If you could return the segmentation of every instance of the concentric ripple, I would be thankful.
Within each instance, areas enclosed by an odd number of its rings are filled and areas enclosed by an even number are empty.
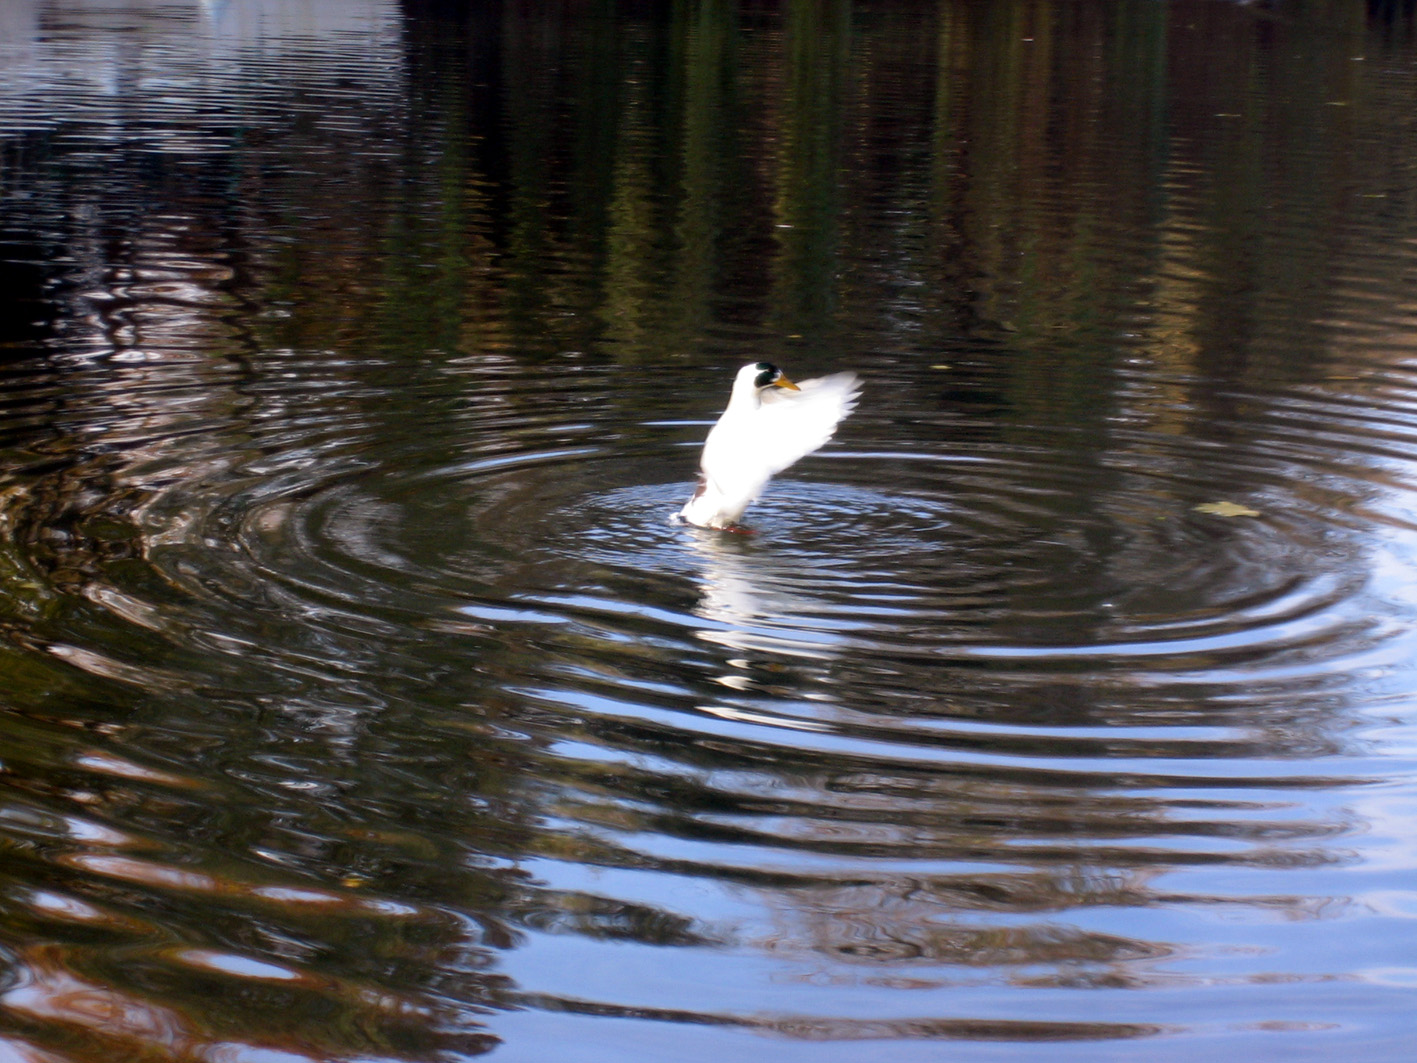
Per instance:
[[[1390,663],[1406,651],[1373,595],[1358,547],[1344,529],[1264,481],[1244,497],[1258,508],[1234,518],[1203,512],[1205,470],[1173,472],[1186,450],[1112,474],[1074,450],[970,448],[938,453],[836,448],[776,483],[753,511],[751,534],[710,533],[674,522],[701,426],[669,427],[628,448],[598,441],[586,425],[522,415],[520,436],[483,455],[480,434],[463,444],[474,454],[454,464],[370,463],[341,449],[247,478],[206,493],[208,513],[193,512],[193,485],[160,492],[143,507],[154,572],[195,599],[207,596],[233,644],[249,654],[256,635],[233,633],[231,607],[299,616],[302,636],[270,656],[274,665],[349,675],[330,650],[348,639],[382,638],[407,666],[471,640],[478,668],[494,668],[518,727],[553,741],[538,773],[579,789],[610,762],[650,758],[636,787],[673,786],[682,798],[705,783],[678,753],[720,747],[765,765],[747,772],[735,802],[759,792],[792,763],[844,774],[906,772],[900,797],[862,810],[861,838],[888,852],[898,844],[881,837],[880,807],[901,813],[904,796],[934,772],[1025,787],[1003,800],[1012,823],[1047,790],[1086,787],[1263,789],[1313,778],[1259,764],[1217,773],[1213,758],[1235,762],[1261,750],[1309,758],[1333,747],[1333,737],[1268,728],[1264,721],[1331,698],[1345,668]],[[826,825],[805,793],[758,843],[814,850]],[[579,833],[605,801],[560,799]],[[713,845],[691,861],[702,875],[727,871]],[[1084,834],[1114,834],[1110,806]],[[1267,820],[1255,826],[1257,841],[1287,831]],[[1203,859],[1250,859],[1221,849]],[[1309,822],[1294,837],[1332,830]],[[170,522],[178,498],[188,524]]]

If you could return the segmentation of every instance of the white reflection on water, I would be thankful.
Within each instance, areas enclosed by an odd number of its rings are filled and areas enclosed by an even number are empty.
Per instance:
[[[725,648],[734,654],[724,659],[713,681],[739,695],[760,695],[746,705],[721,702],[698,705],[700,711],[724,719],[797,731],[830,732],[832,724],[809,717],[811,710],[803,711],[802,703],[828,703],[837,701],[830,664],[848,644],[854,623],[827,618],[826,603],[811,592],[813,576],[810,566],[794,565],[772,555],[769,549],[756,547],[719,532],[686,527],[686,539],[701,565],[700,598],[692,612],[707,624],[693,632],[695,638]],[[764,689],[764,676],[772,676],[782,657],[795,660],[790,709]]]
[[[112,134],[176,107],[220,104],[219,108],[201,113],[202,124],[227,119],[240,96],[238,74],[273,61],[297,59],[321,76],[331,77],[331,65],[362,82],[398,75],[401,16],[395,0],[194,0],[6,0],[0,7],[0,124],[11,130],[38,129],[78,119],[108,123]],[[169,129],[164,137],[166,150],[182,150]],[[122,102],[122,114],[114,110],[115,101]]]
[[[687,540],[701,565],[700,599],[693,613],[712,624],[696,632],[696,638],[739,651],[771,651],[809,659],[830,660],[850,641],[850,633],[860,626],[836,615],[828,621],[826,603],[811,592],[813,577],[810,567],[790,564],[774,557],[767,549],[753,549],[721,533],[686,528]]]

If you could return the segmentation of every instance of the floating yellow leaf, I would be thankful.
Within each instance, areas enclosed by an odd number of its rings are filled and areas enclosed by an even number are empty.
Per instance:
[[[1194,510],[1223,517],[1259,517],[1261,512],[1240,504],[1228,501],[1220,501],[1195,505]]]

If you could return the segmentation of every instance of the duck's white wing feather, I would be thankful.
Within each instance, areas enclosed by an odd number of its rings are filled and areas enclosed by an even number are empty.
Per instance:
[[[859,391],[858,377],[853,373],[840,373],[799,382],[797,393],[775,389],[764,394],[764,401],[758,412],[760,428],[757,433],[760,459],[773,474],[782,471],[806,455],[820,448],[831,438],[838,424],[855,406]]]

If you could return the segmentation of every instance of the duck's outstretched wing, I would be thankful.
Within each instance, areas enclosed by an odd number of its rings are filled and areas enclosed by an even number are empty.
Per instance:
[[[783,471],[801,458],[823,446],[832,436],[839,422],[854,409],[859,393],[859,381],[856,374],[847,372],[799,382],[797,392],[776,390],[766,393],[752,434],[757,459],[770,475]]]

